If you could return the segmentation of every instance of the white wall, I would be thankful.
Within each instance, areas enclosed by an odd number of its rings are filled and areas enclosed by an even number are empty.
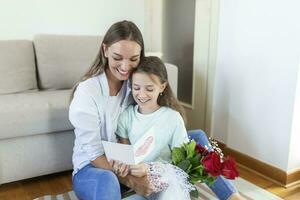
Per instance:
[[[220,2],[220,15],[218,53],[215,75],[215,84],[211,131],[214,137],[224,142],[231,148],[286,171],[296,167],[300,169],[299,156],[288,166],[292,137],[291,133],[299,59],[300,51],[300,31],[299,24],[300,14],[299,10],[300,1],[296,0],[279,1],[269,0],[246,0],[241,1],[229,0]],[[299,152],[299,147],[293,146],[291,150]],[[294,159],[294,151],[289,159]],[[300,136],[293,135],[293,140]]]
[[[125,19],[134,21],[136,23],[143,33],[144,37],[146,37],[145,33],[145,0],[91,0],[87,1],[81,0],[28,0],[24,1],[16,0],[0,0],[0,39],[32,39],[33,35],[40,33],[69,34],[103,35],[112,23]]]
[[[300,139],[300,63],[299,61],[298,77],[296,90],[296,94],[294,106],[294,112],[293,119],[291,136],[290,147],[290,152],[288,164],[288,170],[291,171],[295,170],[300,168],[300,147],[299,143]]]

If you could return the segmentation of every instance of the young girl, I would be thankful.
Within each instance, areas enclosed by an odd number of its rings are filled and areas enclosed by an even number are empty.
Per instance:
[[[182,107],[174,96],[168,83],[167,72],[163,63],[158,57],[145,57],[137,68],[133,71],[132,78],[132,94],[136,104],[128,107],[120,116],[116,133],[119,137],[120,143],[126,143],[137,144],[142,137],[144,141],[137,150],[136,156],[144,156],[143,162],[147,163],[158,160],[171,162],[171,149],[179,146],[186,141],[188,141],[188,137],[184,123],[185,115]],[[130,171],[131,175],[137,176],[139,177],[147,175],[147,171],[149,171],[149,164],[140,164],[131,167],[129,171],[124,167],[124,172],[116,169],[116,173],[121,173],[123,174]],[[172,199],[173,194],[165,194],[161,193],[154,196],[159,199]],[[166,180],[169,187],[175,187],[170,185],[170,180]],[[184,199],[177,196],[177,199]],[[158,197],[164,195],[164,198]],[[174,182],[178,184],[178,180]]]

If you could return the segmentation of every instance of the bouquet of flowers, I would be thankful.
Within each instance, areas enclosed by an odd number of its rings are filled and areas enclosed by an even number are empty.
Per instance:
[[[215,141],[210,138],[210,142],[212,146],[213,151],[209,151],[208,148],[196,143],[194,140],[189,141],[189,142],[184,144],[180,147],[175,147],[172,151],[172,164],[180,168],[188,174],[188,181],[193,185],[197,183],[206,183],[211,186],[216,180],[217,176],[221,175],[228,179],[234,179],[239,176],[236,166],[235,160],[231,157],[224,157],[224,156],[216,141]],[[192,197],[198,197],[198,192],[195,187],[190,193]]]

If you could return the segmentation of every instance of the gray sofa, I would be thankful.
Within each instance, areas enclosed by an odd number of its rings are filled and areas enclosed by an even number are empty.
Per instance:
[[[33,41],[21,40],[0,41],[0,184],[72,169],[72,164],[71,160],[74,137],[73,128],[68,119],[68,112],[69,100],[71,89],[89,67],[94,59],[100,47],[101,37],[91,36],[36,35]],[[173,65],[167,63],[167,68],[172,89],[177,92],[177,68]]]

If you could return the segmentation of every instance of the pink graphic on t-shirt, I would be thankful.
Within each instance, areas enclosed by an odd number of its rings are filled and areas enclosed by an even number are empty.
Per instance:
[[[153,136],[149,136],[145,141],[144,144],[139,147],[135,153],[135,155],[136,157],[145,155],[146,154],[154,139]]]

